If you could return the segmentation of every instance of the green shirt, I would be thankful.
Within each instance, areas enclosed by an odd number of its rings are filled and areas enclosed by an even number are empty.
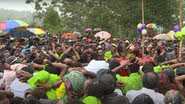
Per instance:
[[[154,68],[154,72],[158,73],[162,71],[163,68],[168,68],[170,66],[168,65],[164,65],[162,66],[156,66],[152,68]]]
[[[142,84],[142,80],[139,74],[137,73],[131,73],[129,77],[123,77],[118,74],[116,76],[118,82],[120,82],[124,83],[124,87],[122,88],[121,89],[123,93],[126,93],[131,90],[140,90],[141,89],[143,85]]]
[[[112,58],[112,52],[111,51],[107,51],[104,56],[104,58],[106,61]],[[120,53],[116,52],[116,56],[119,56],[119,54]]]
[[[37,87],[37,85],[46,84],[47,83],[48,84],[52,84],[60,80],[61,78],[58,76],[54,74],[49,74],[47,71],[43,70],[39,72],[38,72],[31,78],[27,81],[31,87],[32,89],[33,87],[33,89]],[[56,90],[55,92],[56,89],[52,89],[48,91],[47,90],[46,94],[49,100],[50,99],[56,99],[57,98],[56,94]]]

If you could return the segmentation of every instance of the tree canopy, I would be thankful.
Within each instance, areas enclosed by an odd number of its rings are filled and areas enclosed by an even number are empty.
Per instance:
[[[49,29],[51,29],[48,31],[57,31],[57,32],[61,30],[65,32],[66,31],[78,31],[83,32],[85,28],[101,28],[106,31],[110,32],[116,36],[136,36],[137,34],[137,30],[136,28],[137,24],[141,22],[141,0],[51,0],[51,2],[44,2],[44,0],[26,0],[26,3],[31,4],[29,3],[34,3],[35,5],[35,9],[38,14],[45,18],[45,20],[43,23],[44,28]],[[176,0],[144,0],[145,2],[145,23],[155,23],[164,28],[166,32],[172,29],[173,29],[174,24],[178,24],[178,1]],[[46,9],[52,7],[54,11],[51,12],[50,9]],[[59,25],[59,27],[54,27],[53,23],[55,26]]]

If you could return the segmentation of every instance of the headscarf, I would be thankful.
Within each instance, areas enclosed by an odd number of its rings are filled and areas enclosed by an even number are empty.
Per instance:
[[[82,90],[83,89],[84,81],[84,75],[78,71],[73,71],[71,72],[63,77],[65,77],[65,79],[68,79],[71,85],[72,89],[74,92],[78,92]]]

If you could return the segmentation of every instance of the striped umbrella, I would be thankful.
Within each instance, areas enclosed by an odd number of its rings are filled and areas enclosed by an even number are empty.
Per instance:
[[[1,30],[5,31],[16,28],[21,27],[27,27],[28,25],[28,24],[20,20],[7,20],[9,21],[4,21],[0,23],[0,30],[3,31]]]
[[[28,28],[26,29],[36,35],[45,35],[47,33],[45,31],[39,28]]]

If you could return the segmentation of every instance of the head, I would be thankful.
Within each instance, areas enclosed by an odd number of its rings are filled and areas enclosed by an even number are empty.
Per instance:
[[[139,71],[140,65],[138,63],[134,63],[128,66],[128,68],[130,73],[137,73]]]
[[[97,51],[97,55],[100,56],[104,56],[104,50],[102,48],[98,48]]]
[[[84,83],[84,75],[78,71],[73,71],[68,74],[64,76],[64,82],[65,84],[68,97],[71,98],[78,97],[83,89]]]
[[[143,93],[143,94],[138,95],[132,102],[131,104],[154,104],[154,102],[150,96],[146,94]]]
[[[149,72],[145,74],[142,79],[143,85],[143,87],[150,89],[155,89],[157,86],[159,82],[159,78],[157,74],[158,73],[153,72]]]
[[[104,94],[109,94],[113,93],[114,89],[115,91],[116,84],[116,80],[113,75],[105,73],[106,74],[102,74],[98,81],[99,81],[99,83],[103,84],[104,88]]]
[[[145,73],[149,72],[153,72],[154,71],[153,66],[151,63],[145,63],[142,68],[142,71]]]
[[[169,91],[165,94],[164,103],[167,104],[184,104],[184,99],[182,95],[181,95],[179,91],[171,90]]]
[[[87,96],[94,96],[98,98],[102,98],[104,94],[104,88],[103,84],[98,82],[97,80],[93,80],[89,85],[87,88]]]
[[[170,90],[170,84],[171,84],[169,79],[166,73],[164,72],[160,72],[162,73],[158,73],[159,78],[159,82],[157,88],[158,92],[164,94],[169,90]]]

